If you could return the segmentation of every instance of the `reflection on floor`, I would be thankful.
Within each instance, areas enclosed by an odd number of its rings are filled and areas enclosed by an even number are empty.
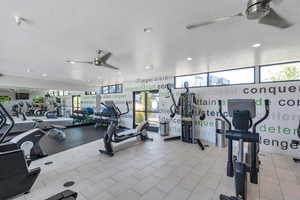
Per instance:
[[[54,138],[50,136],[44,136],[40,142],[41,146],[45,152],[49,155],[50,155],[64,151],[72,148],[98,140],[103,137],[106,131],[106,127],[98,127],[97,130],[94,126],[90,125],[91,126],[82,126],[71,128],[65,129],[66,137],[66,139],[61,141]]]
[[[150,142],[135,146],[129,149],[119,152],[112,158],[99,154],[98,150],[103,144],[97,141],[53,155],[43,159],[35,161],[31,167],[41,166],[42,172],[36,184],[30,193],[19,197],[18,200],[42,200],[65,189],[62,185],[67,181],[76,181],[76,184],[70,188],[78,192],[79,196],[78,200],[109,200],[114,199],[121,200],[158,200],[162,199],[171,200],[218,200],[219,193],[224,193],[230,195],[234,195],[234,183],[232,178],[228,178],[225,174],[226,170],[226,151],[214,147],[210,147],[204,151],[199,150],[198,146],[175,141],[166,143],[162,141],[161,137],[155,134],[153,134],[154,142]],[[286,156],[275,155],[266,153],[261,158],[262,163],[260,176],[259,185],[248,184],[248,200],[300,200],[300,165],[293,163],[292,159]],[[45,161],[54,161],[54,165],[44,166]]]

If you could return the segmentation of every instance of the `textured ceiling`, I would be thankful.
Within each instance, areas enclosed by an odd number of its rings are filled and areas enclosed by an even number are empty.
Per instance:
[[[10,75],[67,82],[76,85],[93,85],[146,77],[165,73],[174,74],[185,74],[220,69],[254,65],[256,63],[270,63],[282,61],[299,59],[300,45],[300,0],[285,0],[281,5],[274,7],[279,13],[296,25],[286,30],[281,30],[241,18],[189,31],[184,28],[187,24],[203,21],[212,18],[231,15],[245,10],[247,0],[191,0],[187,1],[179,0],[87,0],[83,1],[67,0],[28,0],[24,1],[16,0],[2,0],[0,10],[1,35],[0,40],[0,73]],[[122,69],[118,72],[84,64],[69,64],[64,60],[72,59],[93,60],[97,49],[109,50],[114,54],[108,62]],[[15,14],[30,20],[18,27],[14,20]],[[251,46],[255,43],[261,43],[262,47],[258,51]],[[153,31],[149,33],[144,33],[143,28],[152,27]],[[148,65],[152,65],[154,69],[148,70],[144,69]],[[193,61],[187,61],[186,57],[192,57]],[[41,75],[47,73],[47,78]]]

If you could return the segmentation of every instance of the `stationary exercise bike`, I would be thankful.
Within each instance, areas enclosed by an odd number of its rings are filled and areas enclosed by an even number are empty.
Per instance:
[[[256,104],[255,100],[243,99],[229,99],[228,102],[228,113],[231,118],[232,116],[232,124],[230,122],[225,116],[222,111],[222,102],[223,101],[219,100],[219,111],[221,116],[225,121],[228,125],[228,130],[226,130],[225,135],[228,140],[228,151],[227,172],[227,176],[234,177],[235,183],[236,197],[231,197],[221,194],[220,196],[220,200],[247,200],[247,172],[251,173],[250,174],[250,182],[256,184],[258,183],[258,179],[259,165],[258,155],[259,149],[257,145],[259,142],[259,133],[256,132],[257,125],[264,121],[268,117],[269,113],[269,100],[265,100],[265,115],[259,120],[253,124],[252,118],[253,120],[256,116]],[[250,155],[249,157],[250,163],[245,163],[244,152],[244,143],[246,142],[250,143]],[[239,141],[239,150],[238,157],[234,158],[232,149],[233,145],[233,140]],[[252,126],[252,132],[248,131]],[[232,129],[232,125],[235,129]]]
[[[127,114],[129,111],[129,107],[128,102],[126,102],[127,110],[127,111],[122,113],[119,109],[114,103],[113,101],[107,101],[104,103],[100,103],[104,106],[109,110],[109,114],[103,114],[103,116],[110,117],[110,124],[107,129],[107,131],[103,139],[105,150],[99,150],[99,152],[110,156],[113,156],[116,151],[117,146],[113,146],[113,143],[119,143],[119,149],[120,147],[122,142],[126,141],[127,143],[129,139],[136,139],[136,140],[132,142],[138,141],[143,141],[141,142],[149,141],[153,141],[153,139],[148,137],[147,130],[148,126],[149,128],[149,123],[146,121],[139,124],[136,129],[132,129],[121,132],[117,132],[120,116]]]
[[[32,160],[40,158],[47,156],[47,155],[41,148],[39,143],[42,138],[46,135],[46,132],[45,132],[39,128],[34,128],[30,130],[29,130],[18,135],[12,138],[9,142],[17,145],[17,147],[23,150],[25,155],[26,159],[31,160]],[[0,129],[6,124],[7,120],[7,118],[12,119],[10,115],[1,103],[0,104],[0,112],[1,124],[0,122],[1,127]],[[8,130],[0,137],[0,144],[3,143],[9,134]]]

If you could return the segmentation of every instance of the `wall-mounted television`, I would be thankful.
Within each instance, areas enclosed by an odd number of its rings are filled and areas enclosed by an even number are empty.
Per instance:
[[[29,98],[29,94],[27,93],[16,93],[16,100],[28,100]]]

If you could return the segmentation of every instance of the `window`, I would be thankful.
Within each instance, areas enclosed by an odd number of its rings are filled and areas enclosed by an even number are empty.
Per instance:
[[[247,68],[230,70],[215,72],[213,72],[209,73],[209,86],[227,85],[242,84],[250,84],[255,82],[255,74],[254,67],[250,67],[252,68]]]
[[[109,93],[116,93],[116,85],[112,85],[110,86],[109,87]]]
[[[116,93],[122,93],[122,84],[118,84],[117,86],[116,84]]]
[[[73,95],[72,98],[72,110],[75,111],[79,111],[81,107],[81,100],[80,95]]]
[[[50,96],[54,96],[54,91],[52,90],[50,90],[49,93]]]
[[[104,86],[103,88],[102,86],[102,90],[103,94],[108,94],[109,93],[109,89],[108,86]]]
[[[188,82],[189,87],[198,87],[207,86],[207,73],[202,73],[204,74],[199,74],[183,76],[179,76],[175,77],[175,88],[184,88],[184,83],[187,82]]]
[[[121,84],[114,84],[116,85],[102,86],[102,94],[109,94],[118,93],[122,93],[123,87],[123,85]]]
[[[85,95],[96,95],[96,92],[92,91],[85,91]]]
[[[69,95],[69,92],[68,91],[58,90],[60,91],[54,90],[49,90],[48,92],[49,96],[65,96]]]
[[[260,68],[260,82],[274,82],[283,81],[300,80],[300,62],[295,62],[291,63],[287,63],[277,64],[262,66]]]

